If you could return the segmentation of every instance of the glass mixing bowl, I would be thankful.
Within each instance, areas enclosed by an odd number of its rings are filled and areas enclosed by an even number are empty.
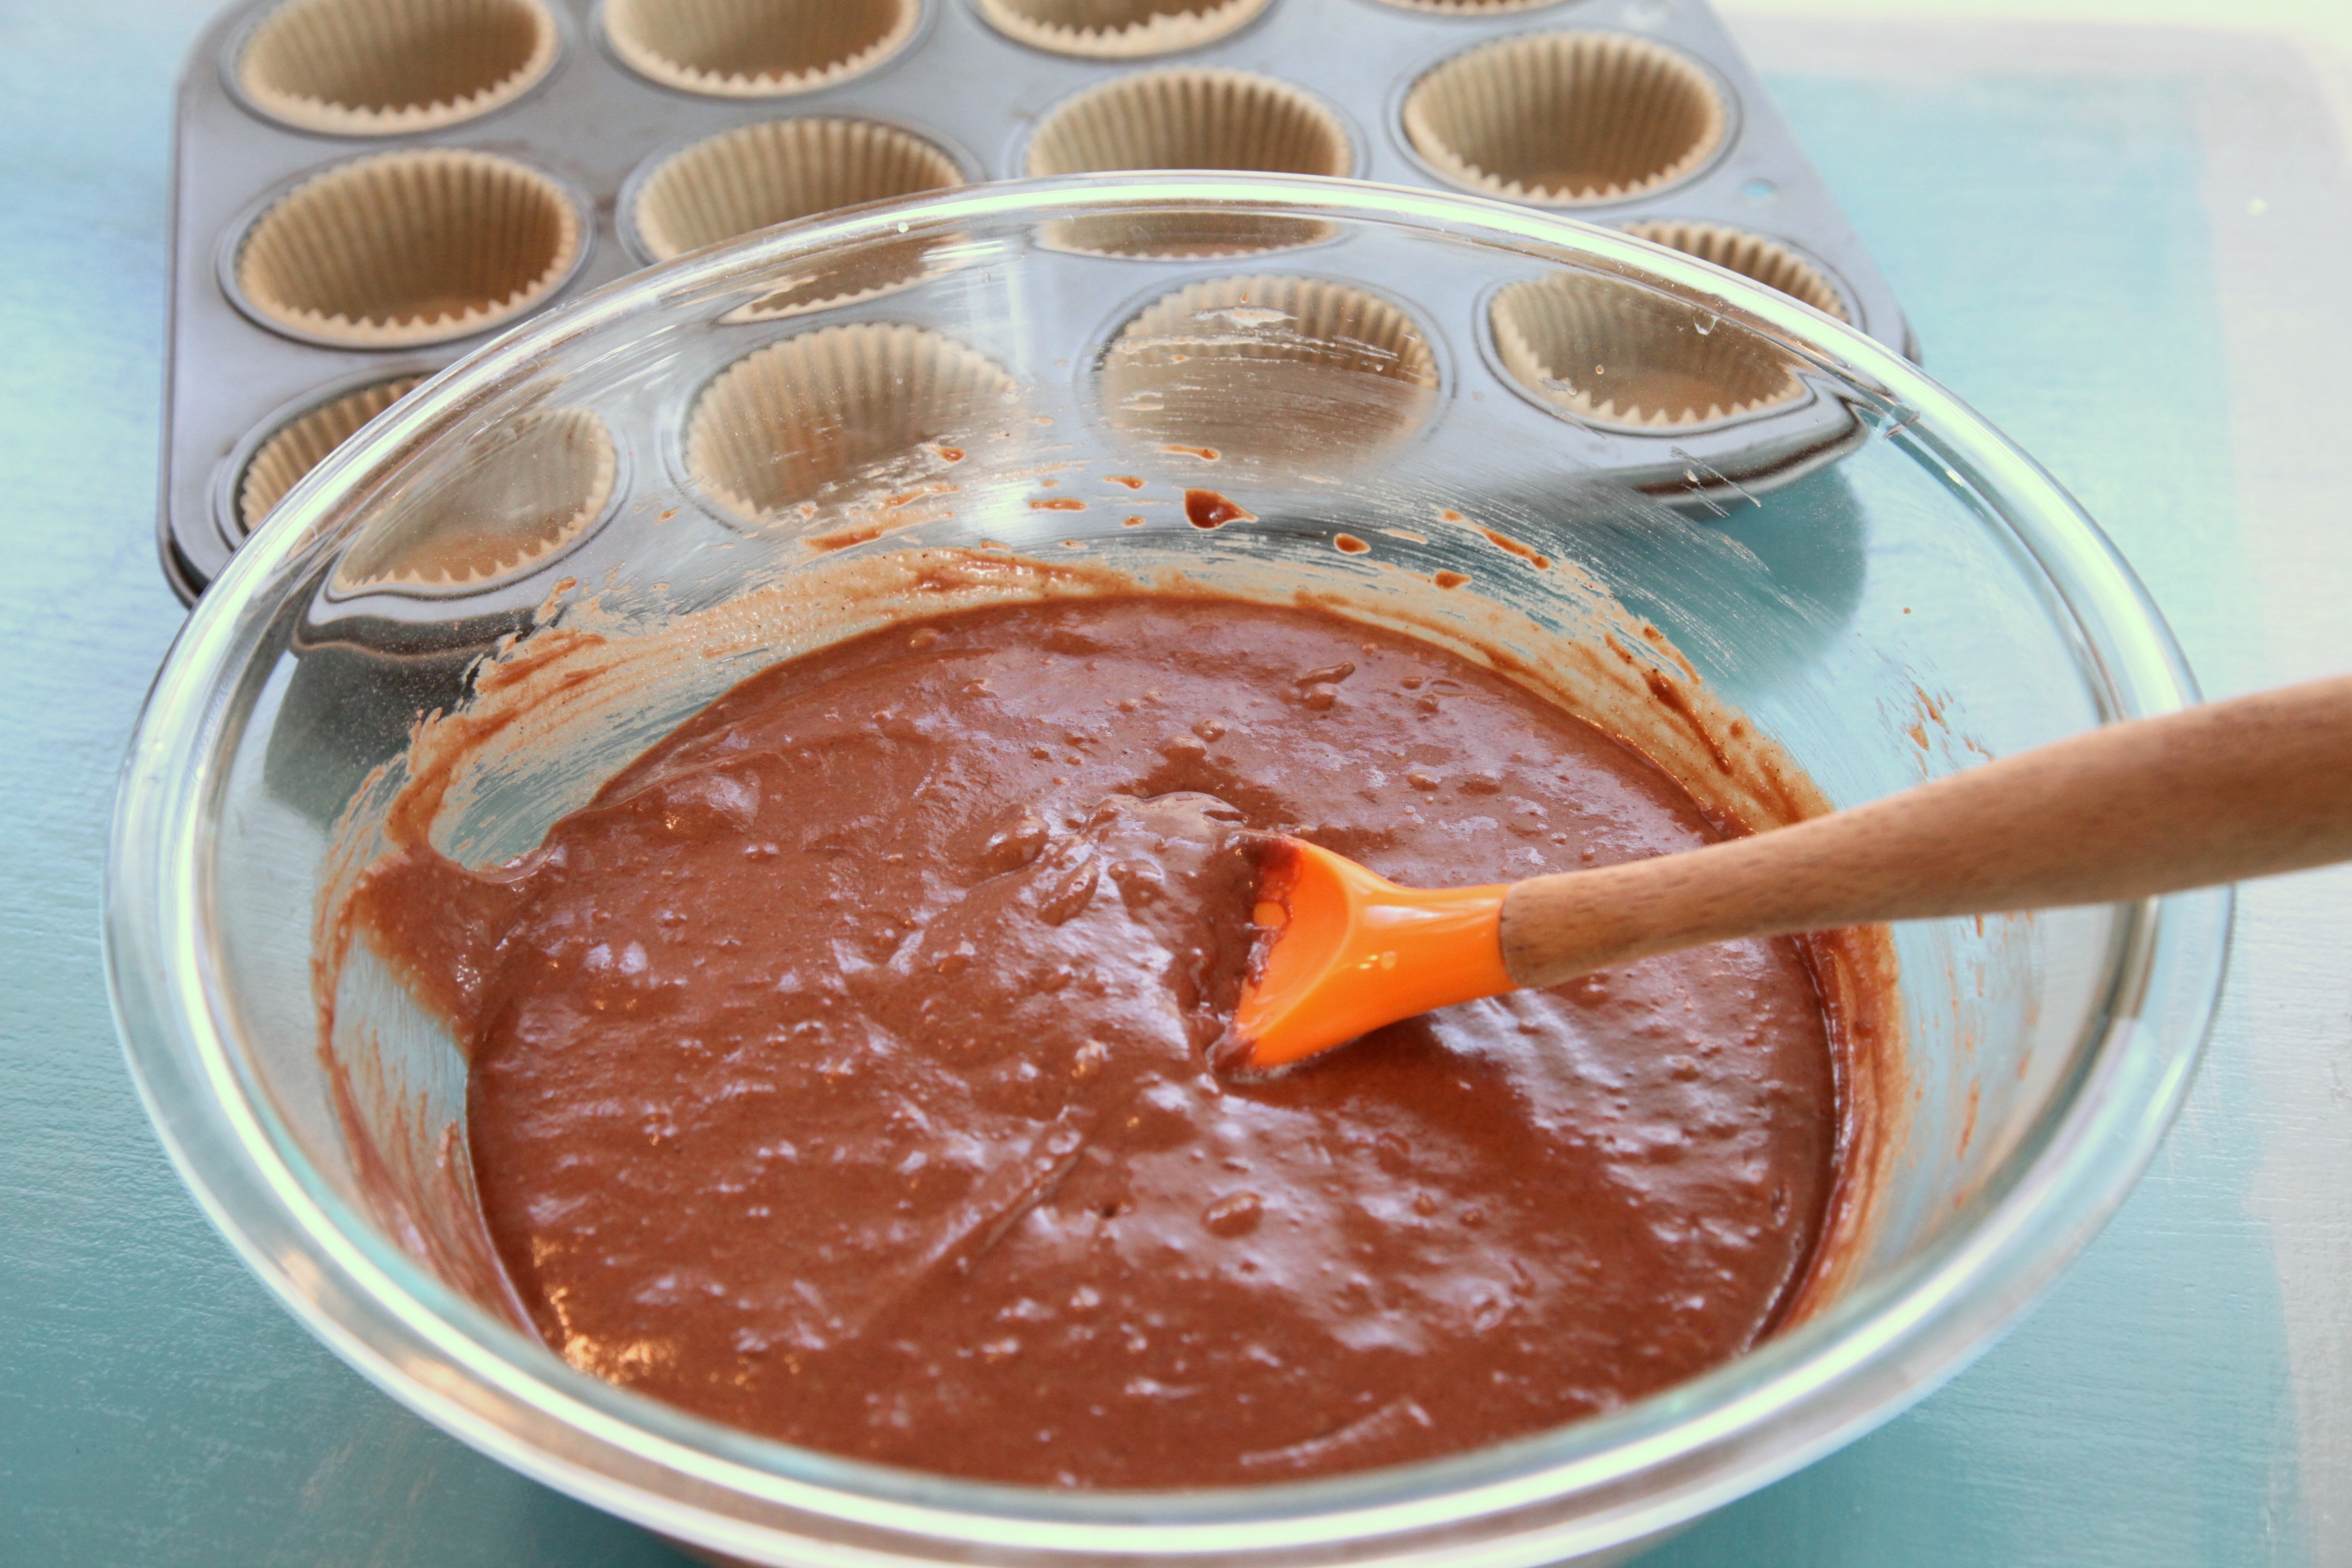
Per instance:
[[[463,1059],[380,967],[343,966],[332,1043],[322,1050],[311,966],[320,893],[364,855],[423,713],[467,708],[551,638],[588,631],[651,659],[659,679],[600,687],[593,672],[519,716],[513,743],[459,782],[436,835],[469,861],[513,855],[650,741],[761,662],[929,602],[919,571],[895,601],[856,595],[925,549],[966,562],[965,598],[1029,592],[1016,559],[1324,597],[1540,660],[1601,626],[1652,626],[1841,805],[2193,695],[2173,640],[2098,530],[2032,461],[1895,353],[1794,299],[1670,250],[1530,210],[1425,192],[1276,176],[1174,174],[983,185],[778,228],[636,275],[494,341],[407,397],[308,474],[203,597],[159,676],[127,760],[109,870],[108,958],[121,1030],[152,1117],[192,1189],[255,1271],[337,1352],[431,1421],[528,1474],[707,1552],[760,1563],[1543,1563],[1616,1556],[1854,1437],[1947,1378],[2041,1290],[2119,1202],[2179,1106],[2207,1026],[2225,951],[2229,895],[1901,928],[1897,1114],[1870,1214],[1830,1300],[1749,1355],[1628,1408],[1507,1446],[1312,1484],[1117,1495],[991,1487],[871,1467],[727,1430],[576,1372],[499,1310],[463,1173]],[[1638,638],[1632,657],[1670,674],[1673,655]]]

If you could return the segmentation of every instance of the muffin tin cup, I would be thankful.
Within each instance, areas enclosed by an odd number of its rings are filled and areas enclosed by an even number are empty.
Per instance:
[[[1328,176],[1351,174],[1355,160],[1351,139],[1340,118],[1311,95],[1283,80],[1262,74],[1209,68],[1155,70],[1111,79],[1071,97],[1049,111],[1027,143],[1024,169],[1034,176],[1174,168],[1247,170]],[[1229,214],[1214,219],[1170,216],[1144,225],[1074,222],[1055,226],[1051,242],[1073,251],[1147,259],[1231,257],[1317,243],[1329,235],[1323,225]]]
[[[228,78],[235,91],[254,111],[304,132],[357,137],[407,135],[442,129],[490,114],[534,89],[554,68],[562,47],[562,32],[546,0],[286,0],[262,16],[235,56]]]
[[[955,187],[966,182],[965,164],[947,148],[913,130],[870,120],[810,116],[756,122],[701,140],[658,160],[625,187],[620,200],[632,248],[657,262],[764,227],[867,202]],[[738,324],[781,319],[883,294],[928,276],[928,245],[869,246],[818,275],[797,278],[730,316]]]
[[[1622,231],[1714,264],[1796,299],[1844,322],[1854,319],[1843,290],[1820,266],[1780,241],[1726,225],[1685,220],[1644,220],[1622,225]]]
[[[806,92],[843,83],[878,67],[912,39],[921,16],[921,0],[606,0],[603,15],[604,40],[623,64],[653,82],[684,92],[723,98],[768,97]]]
[[[1024,170],[1033,176],[1171,168],[1252,170],[1339,177],[1351,172],[1353,158],[1349,137],[1339,118],[1302,89],[1271,76],[1215,68],[1154,70],[1115,79],[1064,100],[1043,120],[1028,142]]]
[[[1486,313],[1495,353],[1512,380],[1532,398],[1591,424],[1633,431],[1687,431],[1792,405],[1807,398],[1807,389],[1770,345],[1735,327],[1722,329],[1631,281],[1590,272],[1563,273],[1506,286],[1495,293]]]
[[[1403,98],[1401,118],[1405,137],[1425,163],[1445,179],[1470,190],[1530,205],[1566,206],[1620,202],[1681,184],[1723,152],[1730,132],[1730,111],[1723,93],[1704,67],[1675,49],[1626,33],[1564,32],[1530,33],[1480,46],[1440,63],[1414,82]]]
[[[222,255],[223,282],[231,298],[260,324],[306,342],[344,348],[394,348],[442,342],[481,332],[530,313],[562,288],[583,261],[586,237],[578,198],[551,176],[509,157],[461,149],[428,147],[378,153],[337,163],[304,178],[262,206]]]
[[[1622,142],[1600,200],[1566,202],[1533,170],[1537,195],[1790,289],[1908,349],[1899,307],[1704,1],[1297,0],[254,0],[212,26],[182,83],[162,557],[177,590],[193,597],[245,536],[236,483],[277,426],[394,374],[436,370],[471,342],[642,264],[770,222],[816,221],[851,203],[1045,170],[1262,169],[1492,192],[1491,170],[1415,144],[1412,124],[1449,133],[1436,88],[1477,63],[1578,55],[1592,81],[1653,85],[1623,118],[1657,156]],[[1559,462],[1674,494],[1786,473],[1790,458],[1847,437],[1816,399],[1691,399],[1664,425],[1643,399],[1585,400],[1505,366],[1486,292],[1397,276],[1374,288],[1416,321],[1442,374],[1426,412],[1413,385],[1286,360],[1278,374],[1351,389],[1372,405],[1341,447],[1422,439],[1456,396],[1520,396],[1559,420]],[[1067,377],[1091,409],[1098,375],[1144,373],[1108,351],[1139,312],[1203,279],[1350,278],[1333,228],[1307,214],[1220,207],[1055,221],[1034,243],[1109,261],[1045,308],[1067,325]],[[806,257],[712,321],[711,368],[742,358],[778,321],[811,327],[888,320],[891,299],[979,264],[965,237],[935,232]],[[1269,476],[1291,461],[1264,437],[1224,442]],[[416,136],[388,148],[321,146],[320,135]],[[364,91],[335,75],[355,53],[371,64]],[[955,331],[1002,362],[983,319]],[[341,106],[321,121],[285,104],[307,96]],[[1542,358],[1521,332],[1520,371]]]
[[[1262,476],[1307,473],[1370,458],[1412,437],[1435,409],[1442,378],[1428,334],[1406,309],[1360,287],[1305,276],[1248,275],[1202,279],[1161,297],[1130,318],[1104,352],[1096,382],[1102,418],[1127,443],[1143,450],[1202,449]]]
[[[339,445],[425,378],[423,374],[408,374],[370,383],[303,411],[269,429],[243,460],[236,465],[225,522],[240,538],[257,529],[288,491]]]
[[[697,142],[665,160],[635,184],[628,201],[630,229],[641,250],[656,262],[770,226],[857,204],[962,184],[965,174],[950,152],[912,132],[873,121],[835,117],[806,117],[755,122]]]
[[[1015,41],[1060,55],[1101,59],[1136,59],[1202,47],[1234,32],[1265,11],[1271,0],[972,0],[977,11],[997,30]]]
[[[1012,375],[965,343],[927,329],[883,321],[817,328],[758,348],[721,370],[698,393],[682,430],[684,464],[690,480],[736,523],[769,524],[795,510],[813,518],[825,500],[889,489],[886,479],[914,480],[913,467],[936,470],[942,445],[957,450],[1017,414],[1020,388]]]
[[[580,542],[608,512],[620,492],[618,451],[612,432],[601,416],[584,408],[551,408],[493,428],[477,439],[464,455],[395,506],[385,520],[353,541],[330,577],[330,593],[344,599],[387,590],[430,595],[478,593],[534,572]]]

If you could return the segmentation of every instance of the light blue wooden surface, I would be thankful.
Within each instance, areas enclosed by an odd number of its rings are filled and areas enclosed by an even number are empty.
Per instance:
[[[119,1058],[98,964],[98,891],[114,769],[142,691],[181,617],[152,555],[172,80],[207,6],[159,0],[0,0],[0,1563],[32,1565],[646,1565],[683,1561],[650,1540],[484,1461],[378,1396],[278,1310],[201,1218],[152,1141]],[[1829,1460],[1719,1514],[1645,1561],[1657,1568],[1743,1565],[2221,1565],[2344,1563],[2328,1416],[2352,1392],[2326,1349],[2326,1297],[2352,1298],[2352,1245],[2330,1252],[2329,1212],[2275,1160],[2282,1140],[2340,1131],[2351,1016],[2352,882],[2338,874],[2253,890],[2221,1026],[2189,1112],[2128,1206],[2028,1321],[1927,1403]],[[2352,584],[2334,494],[2315,479],[2303,508],[2248,508],[2243,366],[2222,265],[2214,216],[2210,84],[2192,67],[2004,68],[1996,50],[1977,69],[1768,65],[1785,109],[1912,311],[1932,369],[2040,456],[2111,529],[2179,629],[2210,692],[2233,691],[2350,663],[2335,634]],[[2300,1118],[2294,1087],[2307,1069],[2319,1120]]]

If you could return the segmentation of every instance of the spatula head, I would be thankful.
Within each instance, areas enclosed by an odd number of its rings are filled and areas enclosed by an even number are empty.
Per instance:
[[[1402,888],[1351,860],[1299,839],[1281,837],[1269,845],[1260,863],[1254,921],[1261,932],[1231,1027],[1212,1056],[1219,1070],[1245,1075],[1278,1070],[1383,1026],[1434,1008],[1512,988],[1499,949],[1499,914],[1507,885],[1430,890]]]

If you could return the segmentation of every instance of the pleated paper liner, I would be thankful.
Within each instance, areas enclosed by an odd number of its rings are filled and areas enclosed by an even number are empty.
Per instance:
[[[976,8],[992,26],[1016,41],[1062,55],[1131,60],[1206,45],[1236,30],[1265,11],[1270,0],[975,0]]]
[[[412,496],[405,498],[353,542],[333,573],[332,586],[344,595],[391,588],[444,594],[482,591],[515,580],[577,541],[603,515],[614,494],[617,468],[615,444],[603,418],[583,408],[558,408],[522,416],[488,432]]]
[[[1765,340],[1629,282],[1595,274],[1565,272],[1509,286],[1498,292],[1489,310],[1496,349],[1508,374],[1538,398],[1590,423],[1636,430],[1672,429],[1755,414],[1801,399],[1804,391],[1790,363]]]
[[[521,96],[547,76],[559,53],[559,29],[544,0],[289,0],[266,16],[237,56],[235,80],[248,102],[270,118],[302,130],[349,136],[411,134],[453,125],[490,112]]]
[[[291,488],[338,446],[425,378],[412,374],[389,379],[341,395],[292,418],[274,431],[254,451],[237,479],[235,500],[236,521],[243,532],[251,533]]]
[[[746,521],[761,521],[804,502],[840,498],[859,480],[885,481],[898,460],[919,456],[919,448],[975,440],[1016,410],[1019,387],[1006,372],[971,348],[942,334],[904,324],[865,322],[810,331],[756,350],[721,371],[699,394],[686,422],[686,464],[694,480],[725,510]]]
[[[874,121],[844,118],[805,118],[766,121],[738,128],[691,145],[659,165],[637,189],[628,218],[643,247],[658,261],[772,225],[867,201],[962,184],[963,173],[946,151],[911,132]],[[726,318],[731,321],[765,320],[875,294],[921,278],[929,241],[872,246],[858,254],[827,258],[824,273],[797,280]]]
[[[1412,146],[1440,174],[1469,188],[1530,204],[1564,205],[1624,199],[1668,185],[1698,170],[1725,142],[1729,121],[1721,95],[1703,69],[1679,53],[1652,42],[1619,34],[1559,32],[1515,37],[1473,49],[1428,70],[1412,88],[1403,102],[1402,121]]]
[[[1115,79],[1074,96],[1050,113],[1030,141],[1026,173],[1040,175],[1158,169],[1235,169],[1328,176],[1346,175],[1354,164],[1349,139],[1337,117],[1304,91],[1275,79],[1238,70],[1204,68],[1154,71]],[[1228,256],[1299,246],[1330,237],[1330,226],[1312,220],[1240,214],[1164,215],[1071,219],[1054,226],[1046,238],[1059,247],[1088,253],[1153,258]]]
[[[1175,446],[1217,451],[1222,459],[1282,470],[1321,471],[1390,447],[1419,427],[1435,404],[1439,380],[1435,360],[1420,329],[1403,310],[1371,293],[1323,280],[1296,277],[1259,276],[1209,279],[1187,286],[1152,303],[1129,321],[1104,354],[1097,384],[1107,420],[1130,440],[1148,447]]]
[[[949,153],[919,136],[879,122],[844,118],[803,118],[749,124],[698,142],[664,162],[639,187],[630,213],[636,234],[656,261],[763,227],[866,201],[952,187],[964,183],[961,172]]]
[[[1715,264],[1778,290],[1843,321],[1853,320],[1840,289],[1816,267],[1773,239],[1727,226],[1696,221],[1648,220],[1623,225],[1625,232]]]
[[[876,67],[911,39],[920,15],[920,0],[609,0],[604,15],[606,37],[625,66],[658,83],[688,92],[721,97],[756,97],[804,92],[838,84]]]
[[[238,247],[233,269],[237,290],[247,307],[268,322],[334,345],[372,348],[437,342],[475,333],[528,312],[544,301],[567,278],[581,255],[582,223],[572,198],[549,177],[503,156],[452,148],[425,148],[382,153],[336,165],[294,187],[254,221]]]

